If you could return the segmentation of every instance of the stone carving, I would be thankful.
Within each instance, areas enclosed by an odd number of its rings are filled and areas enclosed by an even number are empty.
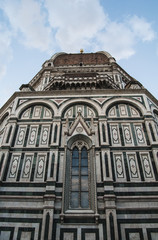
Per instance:
[[[113,107],[109,112],[109,116],[113,116],[112,117],[116,116],[116,107]]]
[[[125,143],[129,144],[132,143],[132,140],[129,126],[125,125],[124,124],[123,129],[124,133]]]
[[[127,112],[126,105],[119,105],[120,115],[122,116],[126,116],[127,114]]]
[[[31,127],[30,131],[29,144],[30,145],[35,145],[36,137],[37,131],[37,127]]]
[[[19,160],[20,156],[13,156],[11,167],[10,171],[9,178],[15,178],[16,176],[19,163]]]
[[[140,116],[138,112],[135,108],[131,107],[130,106],[131,114],[132,116],[137,117],[135,116]]]
[[[26,131],[26,127],[20,127],[19,129],[18,138],[16,144],[19,145],[23,145]]]
[[[37,165],[37,172],[36,177],[39,178],[43,178],[44,169],[45,167],[45,156],[39,156],[38,162]]]
[[[129,240],[140,240],[140,234],[138,233],[129,233]]]
[[[120,155],[115,155],[115,161],[116,169],[117,177],[120,178],[124,178],[124,173],[122,160],[122,156]]]
[[[43,127],[42,133],[41,142],[42,145],[46,145],[48,141],[48,137],[49,133],[48,135],[49,131],[49,127],[45,126],[47,127]]]
[[[78,127],[77,126],[76,131],[79,133],[83,132],[83,128],[82,127]]]
[[[22,115],[22,119],[26,119],[30,117],[30,114],[31,108],[27,109]]]
[[[130,174],[132,178],[138,178],[138,174],[136,162],[135,155],[128,155],[129,165],[130,170]]]
[[[152,178],[152,174],[151,167],[148,155],[146,154],[144,155],[142,155],[143,165],[146,178]]]
[[[32,156],[26,156],[24,166],[22,177],[25,178],[29,178],[30,173],[31,169],[32,161]]]
[[[40,118],[41,112],[41,107],[36,107],[38,106],[34,107],[34,111],[33,116],[37,118],[37,117]]]
[[[114,144],[118,144],[119,142],[118,128],[118,126],[116,125],[112,125],[111,127],[112,135],[112,139]]]
[[[137,125],[138,126],[135,126],[136,133],[138,141],[138,143],[145,143],[143,134],[142,127]]]

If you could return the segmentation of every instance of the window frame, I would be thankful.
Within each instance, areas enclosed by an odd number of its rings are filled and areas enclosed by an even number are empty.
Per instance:
[[[70,191],[69,195],[70,193],[69,209],[76,210],[82,209],[83,210],[87,209],[87,210],[91,209],[90,196],[90,173],[89,169],[90,167],[89,156],[89,152],[88,145],[83,141],[76,141],[72,146],[71,151],[70,170]],[[74,166],[73,165],[73,161],[76,159],[78,159],[78,175],[71,174]],[[78,193],[78,207],[76,207],[72,206],[73,199],[72,198],[72,193],[76,193],[74,192]],[[83,149],[86,149],[87,156],[86,160],[87,162],[87,166],[82,166],[82,153]],[[86,183],[88,187],[87,191],[82,189],[82,180],[84,176],[87,176],[88,178],[87,183]],[[84,193],[88,193],[88,207],[84,207],[83,204],[83,198],[82,194]],[[76,189],[75,191],[75,186],[72,181],[74,175],[75,176],[77,181],[78,179],[78,192]],[[78,153],[78,158],[73,158],[73,153],[74,149],[77,149]],[[84,167],[87,167],[87,175],[84,175],[83,176],[82,171]],[[77,179],[77,175],[78,177],[79,178]]]
[[[96,179],[95,160],[94,149],[94,145],[92,144],[92,140],[88,137],[84,135],[80,134],[79,134],[72,137],[70,137],[67,143],[65,151],[65,163],[64,170],[65,174],[63,191],[63,195],[62,212],[61,216],[66,216],[70,217],[71,216],[75,216],[72,214],[78,214],[78,216],[86,216],[93,217],[97,214],[96,195],[96,184],[95,186]],[[77,141],[84,143],[88,151],[89,156],[88,157],[88,165],[89,181],[89,208],[70,208],[70,181],[71,171],[70,173],[71,167],[71,156],[72,150],[75,145]]]

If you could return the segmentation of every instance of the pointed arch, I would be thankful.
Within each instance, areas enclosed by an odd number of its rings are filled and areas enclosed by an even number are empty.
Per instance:
[[[95,204],[95,193],[96,189],[94,187],[94,174],[95,176],[94,167],[94,162],[93,155],[94,157],[92,146],[92,142],[89,137],[80,134],[74,136],[69,139],[67,147],[66,162],[65,173],[65,177],[64,190],[65,188],[64,197],[65,201],[64,202],[64,212],[69,214],[69,211],[79,211],[81,210],[80,214],[83,214],[83,211],[91,211],[91,213],[94,213],[96,207]]]

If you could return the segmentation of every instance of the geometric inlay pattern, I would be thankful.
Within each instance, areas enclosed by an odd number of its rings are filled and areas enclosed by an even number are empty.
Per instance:
[[[40,106],[35,106],[34,109],[33,113],[33,117],[40,118],[42,109]]]
[[[113,144],[118,144],[119,142],[118,128],[118,126],[116,125],[112,125],[111,128],[112,136]]]
[[[119,105],[120,115],[121,116],[127,116],[128,115],[127,112],[127,106],[125,105]]]
[[[132,240],[142,240],[140,238],[140,234],[138,233],[129,233],[129,239]]]
[[[36,141],[37,130],[37,126],[33,127],[35,126],[32,126],[31,125],[29,138],[28,145],[35,145]]]
[[[109,111],[108,116],[111,117],[139,117],[140,115],[136,108],[128,104],[116,104],[116,105],[112,107]]]
[[[41,145],[47,145],[48,141],[49,133],[49,126],[43,126],[41,137]]]
[[[117,154],[116,156],[115,154],[115,164],[116,170],[117,178],[124,178],[124,171],[122,159],[122,155],[121,154]]]
[[[33,106],[29,108],[24,111],[21,117],[21,119],[44,119],[42,118],[47,119],[51,119],[52,117],[52,113],[47,107],[36,105],[37,106]]]
[[[95,113],[92,108],[89,107],[85,105],[76,105],[72,107],[71,107],[65,112],[64,117],[67,118],[67,117],[69,118],[73,118],[78,116],[78,113],[81,113],[83,117],[88,118],[86,117],[92,118],[90,117],[95,117],[96,114]]]
[[[28,109],[23,113],[21,118],[24,119],[26,119],[30,117],[31,109],[30,107],[29,109]]]
[[[25,157],[24,166],[22,176],[24,178],[29,178],[31,170],[32,164],[32,157],[33,156],[29,155]]]
[[[110,117],[115,117],[116,115],[116,107],[114,105],[114,107],[110,109],[109,114]]]
[[[15,178],[17,174],[19,164],[20,158],[20,156],[18,155],[14,155],[12,160],[9,176],[9,178]]]
[[[43,178],[44,174],[45,166],[45,157],[46,156],[42,155],[38,157],[37,166],[36,178]]]
[[[132,178],[138,178],[138,174],[136,161],[135,156],[134,154],[132,154],[128,155],[129,168],[131,177]]]
[[[145,143],[144,137],[142,129],[142,126],[138,125],[135,126],[135,127],[137,139],[138,141],[138,143]]]
[[[145,177],[148,178],[152,178],[153,177],[151,167],[150,161],[148,155],[149,154],[141,154],[143,167],[144,169]]]
[[[23,145],[26,132],[26,126],[24,127],[25,126],[20,126],[19,128],[18,135],[16,143],[16,145]]]
[[[125,143],[130,144],[132,143],[132,140],[129,126],[127,125],[123,125],[124,139],[125,137]]]
[[[133,117],[137,117],[140,116],[137,110],[134,108],[130,106],[131,114]]]

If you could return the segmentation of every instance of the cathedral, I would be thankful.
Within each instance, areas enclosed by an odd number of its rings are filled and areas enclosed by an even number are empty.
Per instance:
[[[149,91],[144,88],[142,84],[127,73],[108,52],[102,51],[94,53],[86,53],[82,52],[70,54],[62,52],[57,53],[44,62],[41,69],[28,84],[24,84],[20,87],[20,91],[14,93],[0,110],[0,240],[158,240],[158,102]]]

